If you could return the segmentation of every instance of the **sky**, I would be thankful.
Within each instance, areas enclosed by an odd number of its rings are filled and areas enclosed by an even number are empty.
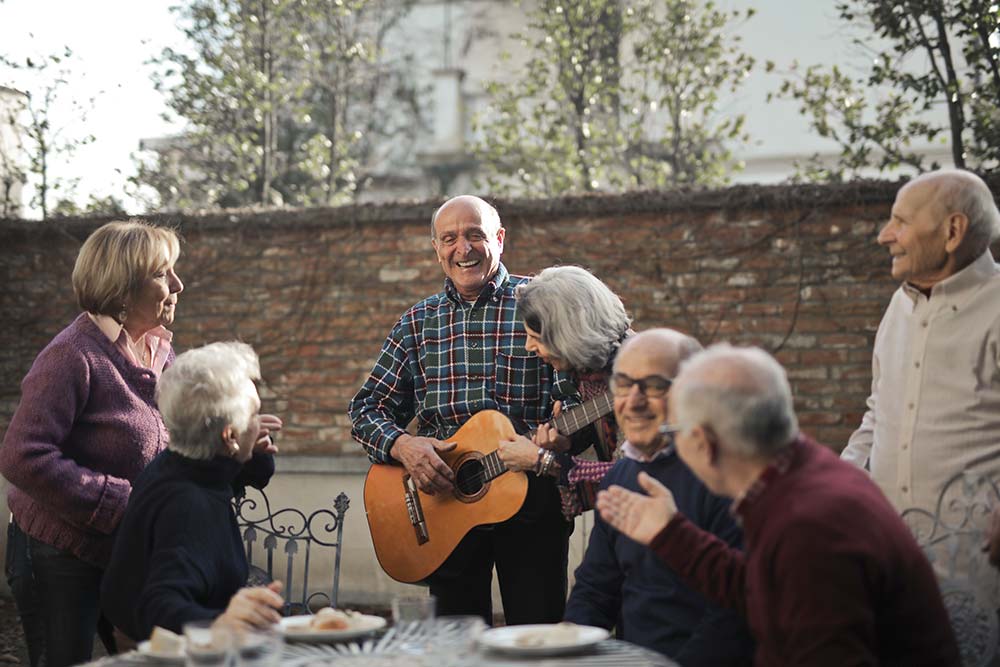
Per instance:
[[[61,52],[66,45],[76,53],[71,64],[74,74],[64,92],[64,99],[96,99],[85,123],[71,115],[56,118],[56,124],[69,136],[95,135],[94,143],[80,148],[72,158],[61,160],[51,167],[55,176],[80,176],[76,200],[83,203],[91,193],[102,198],[112,194],[123,200],[129,212],[142,213],[141,204],[123,193],[126,179],[135,172],[133,156],[141,139],[178,134],[184,129],[182,123],[161,118],[166,109],[164,97],[154,90],[150,77],[155,67],[144,63],[168,46],[184,48],[184,38],[169,7],[185,0],[0,0],[0,53],[13,58]],[[723,96],[722,112],[746,113],[746,128],[753,140],[738,155],[747,159],[834,152],[837,146],[816,136],[793,100],[767,101],[767,94],[777,89],[783,74],[763,72],[764,61],[775,60],[780,71],[787,71],[794,59],[803,65],[836,63],[855,74],[866,69],[870,61],[838,19],[834,0],[717,0],[718,7],[731,10],[757,9],[757,16],[736,28],[742,38],[742,48],[756,57],[758,65],[753,75],[736,94]],[[0,84],[29,91],[36,87],[30,79],[6,78],[0,69]],[[763,178],[757,171],[734,175],[736,181]],[[40,217],[37,210],[27,210],[27,217]],[[779,179],[788,175],[775,172],[768,178]]]
[[[140,212],[137,202],[121,196],[126,177],[134,173],[132,154],[137,151],[139,139],[178,133],[181,125],[164,121],[160,116],[166,109],[163,96],[154,90],[150,77],[154,66],[143,64],[167,46],[182,46],[184,40],[169,9],[177,0],[0,0],[0,53],[12,59],[62,52],[64,47],[72,48],[75,56],[70,63],[74,75],[64,89],[63,98],[83,101],[95,96],[93,107],[84,124],[73,114],[58,116],[55,123],[68,136],[94,135],[95,141],[53,166],[54,176],[81,176],[76,199],[84,201],[90,193],[100,196],[114,195],[124,200],[129,212]],[[8,77],[9,72],[0,71],[0,84],[29,92],[36,87],[30,78]],[[38,217],[38,212],[29,210],[26,217]]]

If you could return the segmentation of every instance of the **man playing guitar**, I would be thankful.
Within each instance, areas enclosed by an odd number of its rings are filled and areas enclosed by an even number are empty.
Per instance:
[[[473,415],[484,410],[498,410],[520,427],[536,428],[549,419],[553,401],[564,399],[553,391],[557,373],[525,348],[526,332],[515,312],[514,289],[528,279],[510,275],[500,261],[505,235],[497,210],[478,197],[458,196],[441,205],[432,218],[432,244],[446,277],[444,290],[416,304],[400,318],[385,341],[372,372],[350,404],[353,437],[364,445],[373,463],[400,462],[421,492],[431,495],[453,493],[454,473],[441,456],[456,447],[447,440]],[[561,515],[559,494],[552,479],[528,473],[528,494],[520,510],[508,521],[471,530],[427,581],[438,600],[438,614],[476,614],[492,622],[492,568],[496,565],[506,624],[560,622],[566,603],[568,538],[573,526]],[[403,429],[416,416],[417,435],[410,435]]]

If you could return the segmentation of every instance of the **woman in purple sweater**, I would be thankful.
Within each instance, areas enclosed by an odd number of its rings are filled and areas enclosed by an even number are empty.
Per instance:
[[[25,631],[32,667],[36,666],[44,653],[49,667],[77,664],[90,659],[94,633],[99,624],[99,585],[111,552],[114,533],[124,513],[134,479],[167,444],[168,434],[156,406],[154,391],[159,375],[174,359],[169,330],[183,284],[173,269],[179,254],[179,239],[172,230],[137,221],[107,223],[93,233],[81,247],[71,278],[78,303],[83,312],[41,351],[22,383],[22,400],[10,423],[0,450],[0,472],[10,483],[7,500],[13,517],[8,531],[7,574]],[[102,622],[101,637],[113,649],[109,623]],[[263,420],[262,433],[281,426],[275,417]]]

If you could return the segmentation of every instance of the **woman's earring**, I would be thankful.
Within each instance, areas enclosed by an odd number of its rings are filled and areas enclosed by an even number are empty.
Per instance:
[[[124,324],[127,317],[128,312],[125,304],[123,303],[121,307],[120,311],[118,315],[118,319],[119,323]]]

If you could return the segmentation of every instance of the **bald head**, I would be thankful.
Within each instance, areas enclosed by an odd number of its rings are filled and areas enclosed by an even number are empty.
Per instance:
[[[676,330],[665,328],[647,330],[627,338],[617,354],[613,368],[618,371],[619,363],[623,360],[628,361],[634,357],[641,357],[651,366],[656,367],[664,377],[672,378],[676,376],[682,362],[703,348],[697,340]]]
[[[436,222],[441,214],[449,210],[457,212],[466,217],[475,216],[480,220],[487,231],[494,232],[501,227],[500,217],[496,209],[486,201],[474,195],[459,195],[448,200],[437,209],[432,215],[431,226],[432,240],[437,238]]]
[[[1000,214],[990,189],[980,177],[969,171],[957,169],[943,169],[922,174],[911,180],[900,189],[900,195],[909,190],[934,205],[938,217],[943,221],[953,214],[960,214],[969,221],[961,243],[955,252],[958,269],[964,268],[987,249],[991,243],[1000,236]]]
[[[672,390],[675,420],[686,430],[698,426],[707,426],[715,433],[724,448],[739,455],[754,458],[769,458],[789,444],[798,433],[791,392],[784,369],[771,355],[759,348],[738,348],[725,344],[717,344],[695,355],[683,365]]]

